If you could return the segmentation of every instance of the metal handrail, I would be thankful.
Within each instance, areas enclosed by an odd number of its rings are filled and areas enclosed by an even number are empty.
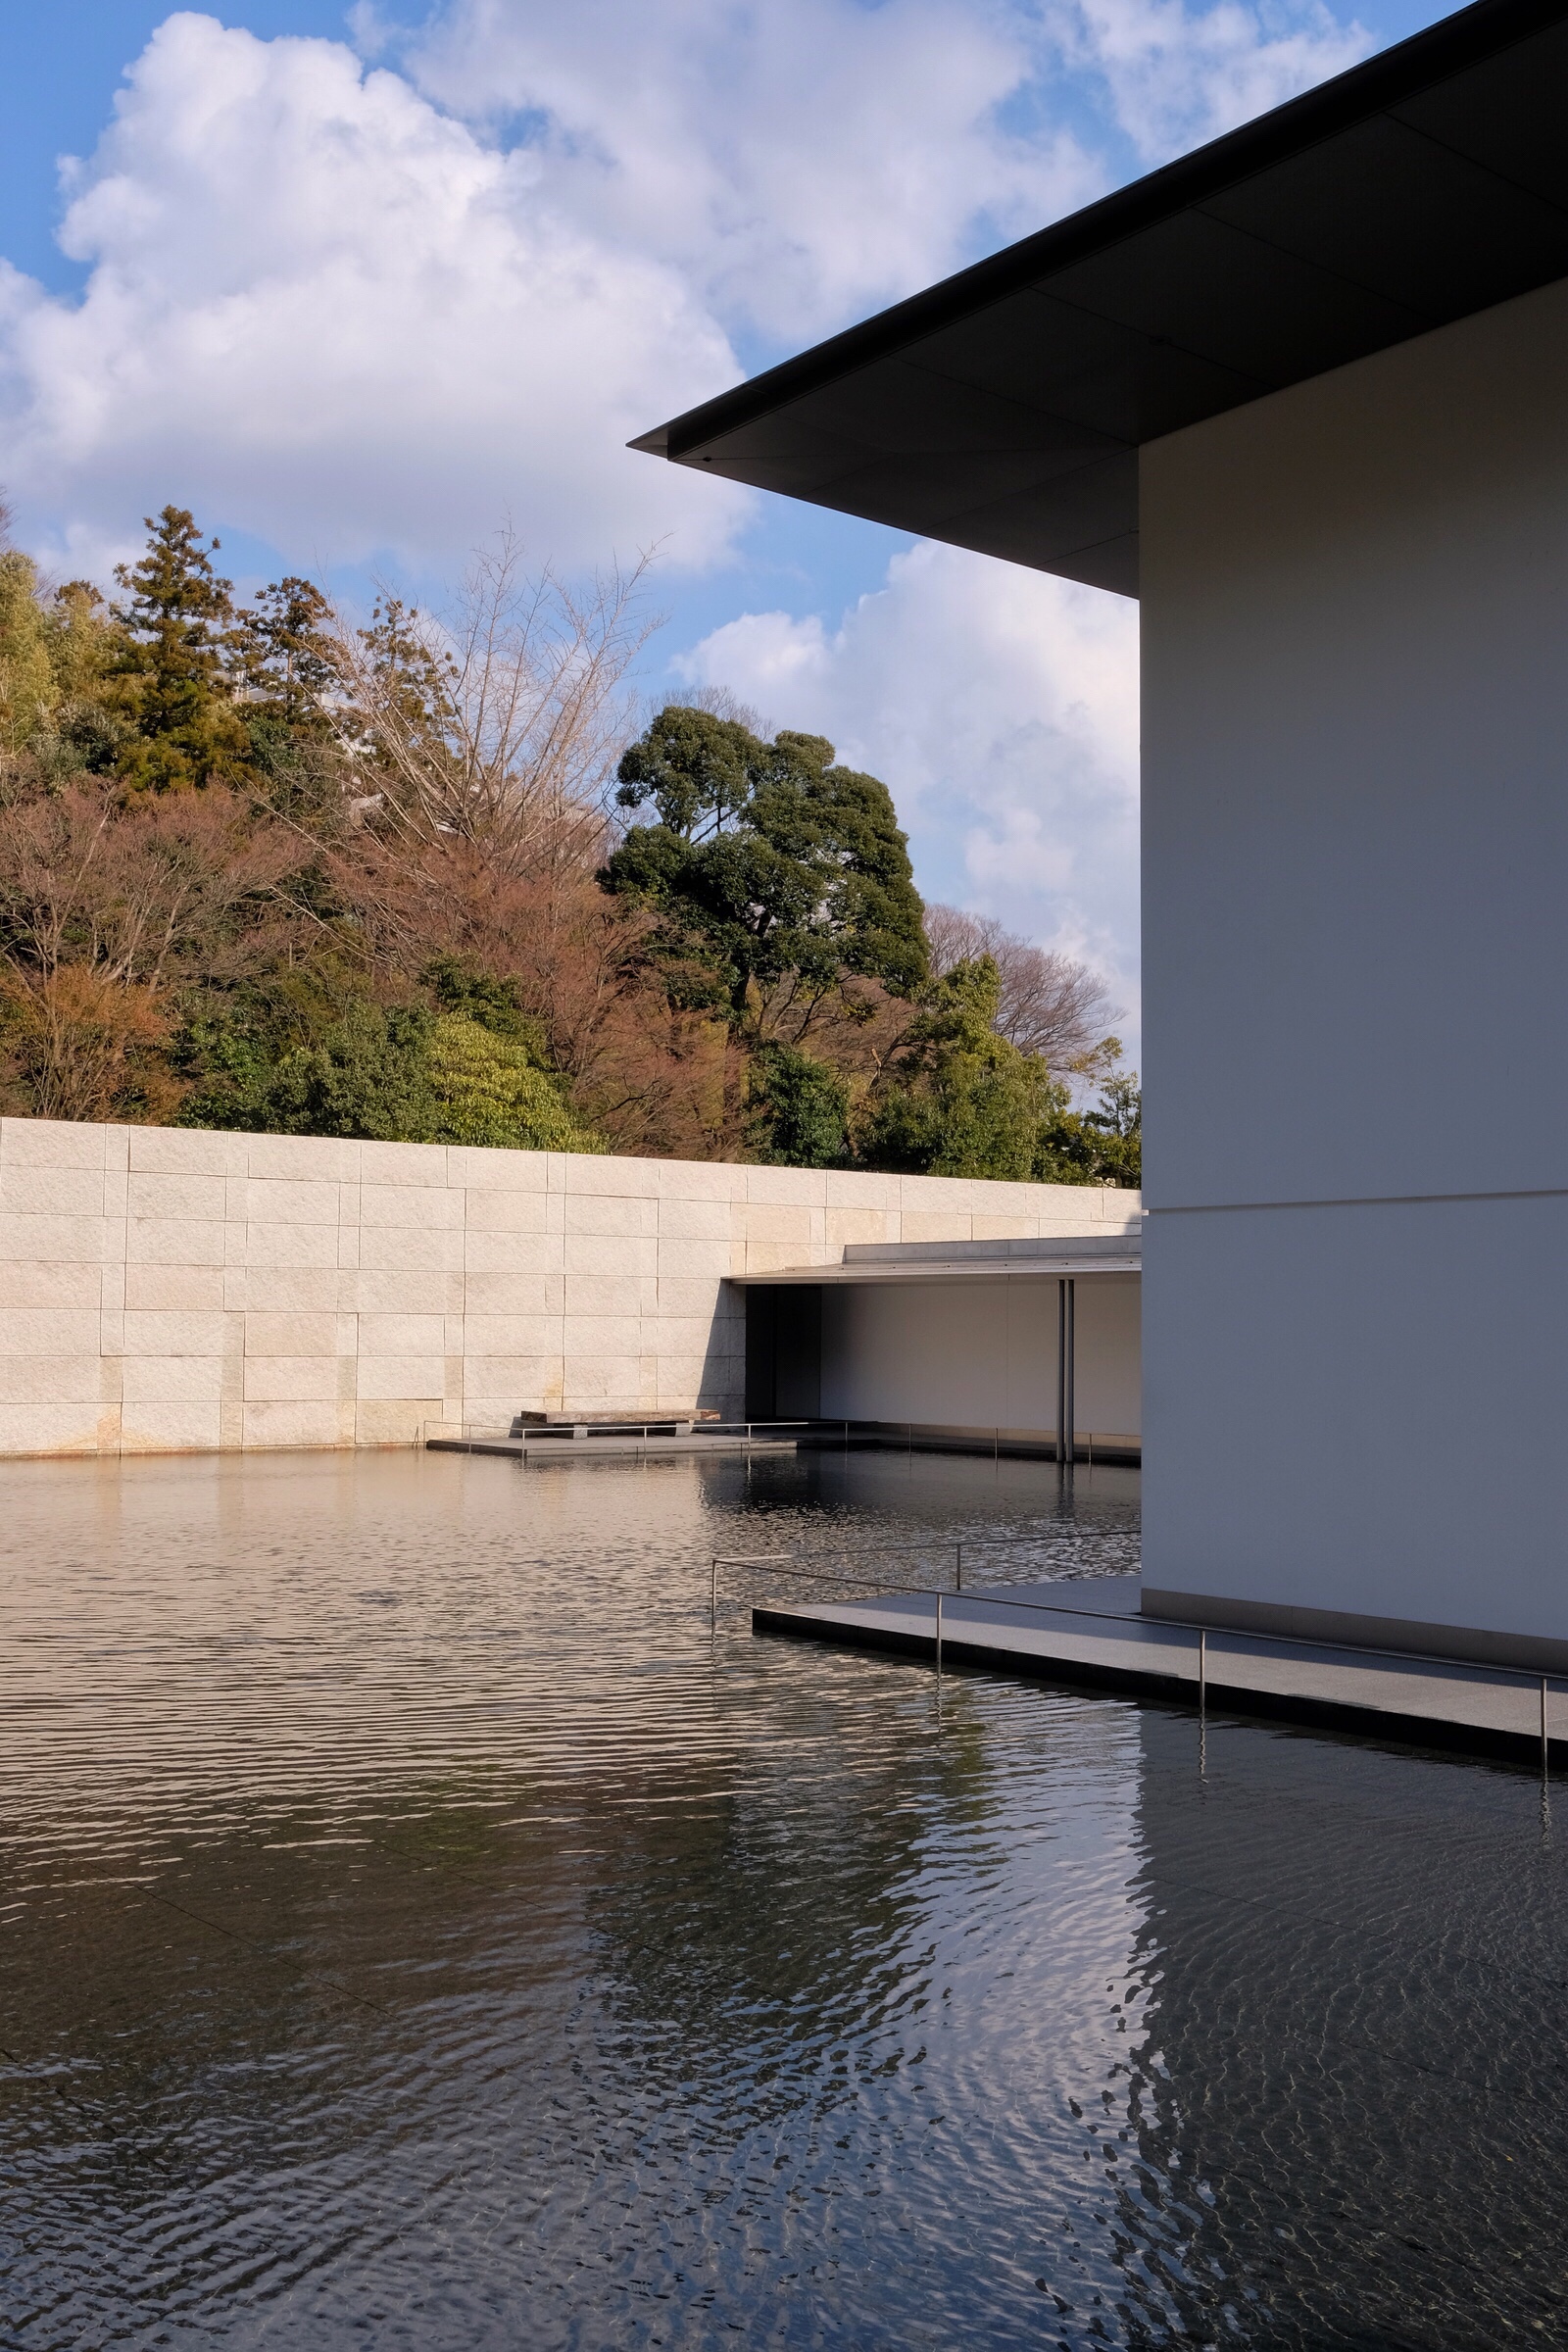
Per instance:
[[[971,1592],[961,1596],[973,1605],[1019,1609],[1033,1613],[1073,1615],[1110,1624],[1122,1623],[1196,1633],[1199,1638],[1199,1687],[1200,1711],[1206,1698],[1207,1644],[1210,1634],[1268,1644],[1321,1650],[1345,1650],[1372,1659],[1395,1659],[1426,1666],[1450,1666],[1482,1678],[1505,1678],[1540,1688],[1543,1776],[1546,1773],[1548,1758],[1547,1701],[1550,1685],[1568,1681],[1568,1677],[1439,1653],[1407,1651],[1368,1644],[1250,1632],[1246,1629],[1209,1627],[1199,1621],[1145,1616],[1140,1612],[1109,1611],[1014,1599]],[[946,1595],[942,1588],[886,1585],[883,1581],[777,1567],[792,1554],[751,1560],[713,1556],[712,1608],[716,1624],[717,1569],[720,1565],[771,1566],[779,1573],[805,1581],[853,1583],[888,1597],[933,1597],[936,1603],[935,1667],[941,1677],[943,1639],[942,1604]]]

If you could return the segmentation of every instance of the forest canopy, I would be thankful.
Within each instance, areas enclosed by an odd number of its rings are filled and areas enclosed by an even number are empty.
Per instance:
[[[166,506],[110,601],[84,580],[52,587],[0,534],[0,1100],[14,1114],[1136,1186],[1142,1126],[1136,1077],[1123,1071],[1105,994],[1088,968],[954,908],[922,906],[886,784],[841,763],[825,738],[763,725],[720,694],[635,719],[630,673],[649,633],[641,566],[576,586],[529,573],[505,533],[437,620],[387,595],[358,626],[304,578],[283,578],[241,605],[190,513]]]

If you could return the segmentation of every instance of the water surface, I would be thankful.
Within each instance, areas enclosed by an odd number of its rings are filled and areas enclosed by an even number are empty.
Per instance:
[[[779,1587],[730,1572],[715,1637],[708,1620],[711,1553],[903,1543],[898,1575],[936,1578],[961,1536],[969,1574],[1106,1574],[1135,1557],[1137,1474],[1099,1470],[1062,1497],[1051,1466],[867,1454],[554,1466],[397,1453],[0,1468],[10,1569],[0,1600],[1,2339],[7,2346],[580,2347],[665,2345],[1442,2347],[1568,2341],[1562,2209],[1568,2132],[1564,1854],[1530,1778],[1497,1765],[1211,1720],[1200,1771],[1193,1717],[1148,1704],[957,1674],[751,1637],[746,1603]]]

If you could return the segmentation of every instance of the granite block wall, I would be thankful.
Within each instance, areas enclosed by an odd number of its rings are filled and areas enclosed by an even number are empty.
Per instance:
[[[503,1427],[519,1408],[654,1414],[743,1409],[744,1307],[727,1275],[839,1262],[846,1242],[1014,1238],[1116,1230],[1138,1219],[1138,1195],[1102,1190],[9,1119],[0,1120],[0,1455],[413,1444],[430,1422]]]

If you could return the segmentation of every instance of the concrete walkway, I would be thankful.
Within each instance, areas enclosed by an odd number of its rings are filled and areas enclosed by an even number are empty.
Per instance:
[[[1269,1715],[1542,1761],[1540,1677],[1340,1647],[1277,1642],[1261,1636],[1210,1631],[1205,1642],[1207,1708]],[[1128,1577],[989,1587],[942,1595],[943,1666],[973,1666],[1196,1702],[1199,1692],[1199,1632],[1137,1617],[1141,1580]],[[841,1602],[767,1603],[753,1610],[754,1632],[899,1652],[935,1662],[937,1595],[923,1592]],[[1553,1764],[1568,1764],[1568,1682],[1557,1680],[1548,1689],[1548,1728]]]

